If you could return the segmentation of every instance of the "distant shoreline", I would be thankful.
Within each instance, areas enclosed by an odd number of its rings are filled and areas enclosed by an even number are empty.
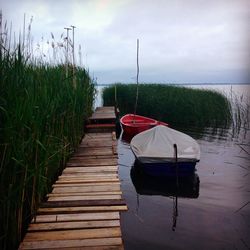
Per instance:
[[[193,85],[200,85],[198,86],[202,85],[206,86],[207,85],[250,85],[250,83],[153,83],[155,84],[159,84],[174,85],[174,86],[178,85],[182,86]],[[110,86],[118,83],[108,83],[110,84],[106,83],[108,84],[96,84],[96,86]],[[153,84],[151,83],[141,82],[143,83],[141,84]],[[131,83],[124,83],[127,84],[133,84]],[[122,84],[124,84],[123,82]],[[134,84],[136,84],[135,82]]]

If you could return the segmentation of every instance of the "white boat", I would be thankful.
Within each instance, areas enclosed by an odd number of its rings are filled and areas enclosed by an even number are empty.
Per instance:
[[[160,175],[166,173],[175,173],[176,167],[176,161],[178,165],[178,171],[181,173],[190,173],[194,172],[196,163],[200,160],[200,148],[197,142],[191,137],[183,133],[165,126],[160,125],[153,128],[143,132],[135,136],[131,141],[130,145],[133,152],[138,162],[144,164],[144,168],[151,174]],[[176,145],[176,151],[174,145]]]

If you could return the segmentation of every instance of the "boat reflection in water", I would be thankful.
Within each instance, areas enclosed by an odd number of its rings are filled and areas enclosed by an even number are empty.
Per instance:
[[[180,176],[152,176],[147,174],[143,169],[142,164],[141,166],[136,159],[130,173],[132,182],[136,190],[137,194],[144,195],[157,195],[169,197],[173,197],[173,221],[172,230],[174,231],[176,227],[178,212],[178,198],[184,198],[195,199],[199,197],[199,189],[200,183],[199,176],[195,173],[190,175]],[[139,204],[139,200],[137,196],[138,202]]]

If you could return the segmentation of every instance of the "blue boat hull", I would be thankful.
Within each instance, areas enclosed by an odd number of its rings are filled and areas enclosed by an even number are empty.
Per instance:
[[[148,174],[154,176],[176,176],[177,172],[179,176],[191,175],[194,174],[194,173],[196,169],[195,168],[196,162],[180,162],[176,164],[176,163],[169,162],[171,163],[141,163],[141,162],[137,160],[136,163],[142,170],[143,171]]]

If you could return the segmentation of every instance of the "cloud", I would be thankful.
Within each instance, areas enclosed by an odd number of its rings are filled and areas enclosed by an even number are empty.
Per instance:
[[[12,20],[15,28],[22,29],[23,13],[26,13],[27,18],[33,15],[34,21],[32,26],[34,39],[39,40],[42,35],[49,37],[51,32],[59,39],[63,31],[65,36],[64,26],[76,25],[75,35],[76,46],[82,44],[83,64],[88,67],[92,73],[97,75],[100,81],[120,81],[119,79],[130,81],[135,74],[136,66],[136,39],[140,38],[140,76],[143,81],[182,81],[188,82],[192,81],[213,82],[221,81],[225,82],[250,82],[249,72],[250,68],[250,41],[249,37],[250,31],[249,23],[250,9],[250,0],[212,0],[208,1],[202,0],[177,0],[173,1],[167,0],[124,0],[120,1],[114,0],[95,0],[51,1],[47,0],[31,1],[0,0],[4,14],[8,20]]]

